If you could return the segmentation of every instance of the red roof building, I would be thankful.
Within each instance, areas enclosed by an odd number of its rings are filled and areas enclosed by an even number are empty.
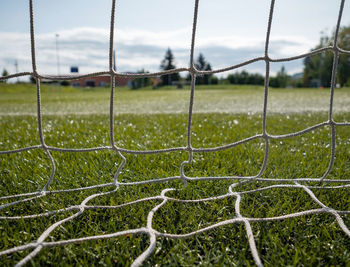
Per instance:
[[[108,75],[102,75],[104,76],[87,77],[74,80],[71,81],[71,85],[77,87],[102,87],[109,86],[111,81],[111,77]],[[132,78],[126,77],[116,77],[115,80],[116,86],[127,86],[131,87]]]

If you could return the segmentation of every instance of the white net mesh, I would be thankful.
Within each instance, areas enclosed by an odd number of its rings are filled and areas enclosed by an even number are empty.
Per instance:
[[[315,195],[312,190],[316,189],[325,190],[344,188],[350,188],[350,179],[330,179],[329,174],[334,166],[336,146],[336,127],[349,127],[350,123],[346,122],[336,122],[333,118],[333,100],[339,54],[350,54],[350,51],[345,51],[338,47],[338,35],[345,0],[341,1],[333,45],[318,49],[309,53],[287,58],[272,59],[269,55],[269,43],[275,0],[271,1],[265,45],[265,55],[230,67],[209,71],[198,71],[194,65],[194,53],[199,1],[195,1],[191,44],[190,63],[190,68],[180,68],[162,72],[141,74],[123,74],[116,72],[113,68],[114,25],[115,1],[112,1],[110,30],[109,57],[109,70],[85,75],[73,76],[50,76],[39,74],[36,67],[36,58],[33,1],[30,0],[30,28],[31,42],[32,72],[18,73],[6,77],[6,79],[20,76],[31,75],[36,79],[37,93],[37,115],[40,144],[33,146],[7,151],[0,151],[1,155],[18,153],[33,150],[41,150],[47,155],[51,163],[51,173],[42,191],[3,196],[0,199],[8,201],[0,209],[7,209],[19,204],[46,197],[50,194],[61,194],[69,192],[112,187],[111,191],[92,194],[84,199],[80,204],[71,206],[58,210],[52,210],[38,214],[15,216],[1,216],[0,220],[29,220],[41,217],[48,217],[71,210],[74,214],[52,224],[33,242],[1,251],[0,256],[26,250],[31,250],[17,265],[21,266],[33,259],[44,248],[89,241],[107,239],[120,236],[139,234],[148,235],[150,244],[147,249],[133,261],[133,266],[138,266],[155,251],[157,238],[168,238],[172,239],[189,237],[229,224],[244,224],[251,253],[256,265],[263,266],[255,241],[250,222],[262,222],[282,220],[313,214],[325,213],[334,216],[340,228],[350,239],[350,231],[340,215],[350,214],[349,210],[337,210],[324,205]],[[185,71],[191,74],[191,90],[189,104],[186,142],[186,147],[174,147],[156,150],[133,150],[118,147],[115,142],[114,119],[114,109],[115,77],[152,77]],[[258,134],[234,143],[210,148],[194,148],[191,141],[192,133],[192,119],[196,76],[201,75],[219,73],[235,69],[259,61],[265,62],[266,66],[265,86],[262,115],[262,132]],[[101,147],[75,149],[46,146],[42,123],[40,79],[67,80],[100,75],[111,75],[109,124],[110,132],[110,145]],[[334,56],[330,91],[328,120],[299,131],[281,135],[270,135],[266,129],[270,66],[270,62],[285,62],[303,58],[321,53],[326,51],[332,52]],[[325,127],[331,128],[330,157],[328,168],[321,177],[291,178],[266,178],[262,176],[267,169],[271,140],[279,140],[302,135]],[[122,160],[113,179],[110,183],[85,187],[51,191],[50,186],[55,177],[56,167],[52,152],[72,152],[114,151]],[[157,205],[148,213],[147,224],[142,227],[113,233],[56,241],[47,241],[52,232],[60,226],[75,219],[88,210],[95,210],[118,209],[151,200],[158,200],[162,202]],[[158,231],[152,227],[154,214],[168,202],[190,203],[208,202],[227,198],[235,198],[235,218],[221,221],[206,227],[184,234],[170,234]],[[223,151],[255,140],[259,140],[265,143],[264,159],[259,172],[252,176],[222,176],[190,177],[185,174],[185,166],[192,163],[194,153]],[[112,194],[128,186],[168,182],[176,180],[182,181],[186,185],[192,181],[215,180],[236,180],[228,188],[227,193],[218,196],[201,199],[179,199],[167,196],[170,191],[177,190],[173,188],[164,189],[161,194],[118,205],[104,206],[88,205],[90,201],[105,195]],[[320,208],[311,209],[280,216],[262,218],[246,217],[240,213],[240,202],[243,195],[270,190],[276,188],[281,188],[287,190],[293,188],[302,189]],[[180,171],[178,176],[131,182],[120,182],[119,177],[126,163],[125,154],[135,155],[140,154],[155,154],[169,152],[183,152],[188,153],[188,159],[179,166]],[[239,185],[257,181],[271,182],[272,185],[256,189],[236,192],[235,188]],[[319,181],[319,186],[309,185]],[[337,183],[331,187],[326,184]]]

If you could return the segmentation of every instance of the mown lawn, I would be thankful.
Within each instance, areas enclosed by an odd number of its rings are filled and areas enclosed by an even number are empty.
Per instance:
[[[164,87],[154,90],[150,87],[140,90],[134,90],[124,87],[116,87],[115,92],[115,114],[164,114],[187,113],[188,109],[190,89],[186,86],[182,89]],[[196,86],[194,112],[199,113],[241,113],[246,114],[257,113],[261,114],[263,107],[264,89],[260,86],[214,85]],[[46,115],[89,114],[109,114],[109,106],[110,88],[77,88],[49,85],[43,84],[41,88],[42,92],[42,110]],[[311,88],[277,89],[269,89],[268,113],[328,112],[329,107],[329,90],[325,89]],[[0,115],[36,115],[36,90],[34,85],[28,84],[13,85],[13,84],[0,84]],[[335,91],[334,100],[334,111],[339,113],[347,112],[350,105],[350,88],[342,88]]]
[[[341,229],[333,216],[326,213],[320,213],[275,221],[251,223],[258,252],[263,263],[268,266],[301,265],[348,265],[350,256],[350,239]],[[135,92],[124,88],[117,91],[115,102],[115,142],[118,147],[135,150],[147,150],[186,146],[188,90],[141,90]],[[47,146],[63,148],[85,148],[110,146],[108,106],[109,89],[84,90],[67,88],[55,89],[44,86],[42,98],[43,108],[43,132]],[[215,147],[232,143],[262,132],[262,117],[256,106],[261,110],[262,88],[213,88],[200,88],[196,94],[192,130],[192,144],[194,148]],[[233,223],[183,239],[158,237],[155,250],[144,262],[144,266],[206,265],[254,265],[244,223]],[[269,164],[261,177],[286,179],[290,178],[321,177],[327,170],[330,158],[331,128],[326,126],[296,137],[270,141]],[[129,265],[149,246],[148,235],[125,235],[120,237],[45,248],[31,261],[31,265]],[[49,235],[47,242],[96,235],[102,235],[146,226],[148,213],[162,201],[154,199],[115,209],[86,209],[82,215],[62,225]],[[114,150],[106,150],[76,153],[51,151],[56,167],[54,179],[49,190],[77,188],[112,182],[122,159]],[[0,97],[0,151],[16,149],[40,144],[35,113],[35,93],[34,88],[3,86]],[[235,196],[221,199],[186,203],[169,201],[154,214],[152,227],[161,233],[184,234],[236,217]],[[185,165],[185,174],[190,177],[229,176],[252,176],[258,173],[263,162],[265,145],[263,139],[258,139],[220,152],[193,153],[193,163]],[[0,156],[0,195],[4,196],[37,191],[43,188],[51,172],[50,160],[41,148],[30,151]],[[94,198],[88,205],[113,206],[160,194],[164,188],[177,188],[166,195],[179,199],[197,199],[227,194],[229,186],[239,180],[189,181],[187,187],[178,179],[173,181],[140,185],[122,186],[114,193]],[[310,96],[319,99],[307,112],[277,112],[273,110],[273,102],[267,118],[267,132],[276,135],[295,132],[327,120],[327,108],[321,109],[328,100],[330,92],[313,89],[285,90],[270,90],[271,98],[295,107]],[[243,194],[240,207],[241,215],[252,218],[274,217],[321,207],[301,188],[274,188],[265,191]],[[126,164],[118,178],[119,182],[136,182],[180,175],[180,164],[188,159],[188,153],[183,150],[161,154],[139,155],[124,153]],[[50,225],[78,211],[74,210],[39,218],[11,220],[0,219],[0,251],[35,241]],[[70,193],[49,194],[41,198],[0,209],[0,216],[18,216],[41,213],[77,205],[94,193],[111,191],[113,186]],[[350,126],[337,126],[335,161],[328,179],[350,179]],[[350,211],[350,187],[335,189],[311,189],[316,197],[327,206],[337,210]],[[349,99],[349,89],[340,89],[336,94],[336,122],[350,121],[350,113],[339,107]],[[240,105],[249,98],[253,109],[238,113],[233,109],[224,113],[220,111],[225,105],[231,106],[233,99]],[[30,253],[31,249],[0,257],[3,265],[13,265]],[[272,182],[254,181],[238,185],[234,190],[241,192],[276,184]],[[350,214],[341,214],[345,224],[350,228]],[[12,199],[1,199],[0,206],[20,198]],[[168,107],[174,104],[165,114],[161,112],[161,107]],[[216,113],[211,107],[215,106],[212,101],[218,106]],[[320,183],[302,183],[306,185],[320,185]],[[326,184],[335,186],[341,183]]]

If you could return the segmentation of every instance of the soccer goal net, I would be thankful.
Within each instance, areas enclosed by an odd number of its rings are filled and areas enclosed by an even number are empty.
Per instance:
[[[43,156],[49,159],[50,165],[50,173],[41,191],[27,192],[23,185],[23,191],[16,194],[7,194],[2,192],[0,209],[2,213],[0,219],[9,224],[24,220],[29,225],[41,218],[49,218],[49,225],[46,225],[39,236],[33,236],[31,242],[9,242],[0,253],[0,257],[12,257],[15,253],[20,259],[16,266],[21,266],[36,259],[40,253],[45,253],[54,247],[66,247],[74,244],[130,237],[135,235],[145,237],[146,241],[138,248],[141,252],[133,261],[132,266],[142,265],[151,255],[163,249],[159,240],[185,239],[209,233],[227,226],[242,225],[247,236],[240,238],[245,240],[254,262],[261,267],[264,263],[264,249],[257,242],[257,233],[252,225],[254,223],[266,224],[270,222],[285,221],[294,218],[304,218],[311,215],[326,214],[333,218],[345,238],[350,238],[350,231],[344,218],[350,214],[350,209],[331,208],[317,197],[315,190],[349,190],[350,180],[347,176],[330,176],[336,160],[337,144],[337,129],[350,127],[350,123],[346,121],[336,121],[334,117],[333,106],[339,57],[343,54],[350,54],[338,46],[338,38],[345,0],[341,1],[332,45],[318,49],[308,53],[286,58],[271,58],[269,54],[270,36],[274,12],[275,0],[271,0],[266,34],[264,55],[235,65],[210,71],[201,71],[195,68],[194,53],[200,0],[194,0],[193,23],[190,50],[189,67],[153,73],[126,74],[117,72],[113,65],[116,0],[111,1],[109,48],[109,70],[83,75],[72,75],[50,76],[37,72],[34,20],[33,0],[29,0],[30,14],[30,31],[32,71],[19,73],[0,78],[0,80],[30,75],[36,80],[37,127],[40,143],[32,146],[0,151],[3,160],[12,155],[30,151],[41,151]],[[142,78],[185,72],[191,77],[186,133],[183,137],[186,141],[185,147],[173,147],[158,149],[143,149],[137,150],[119,147],[116,142],[115,129],[115,99],[116,77]],[[193,107],[195,102],[196,78],[201,75],[222,73],[251,64],[256,62],[263,62],[266,68],[262,114],[262,123],[261,132],[235,142],[212,147],[193,147]],[[72,80],[80,78],[102,76],[110,75],[109,146],[64,148],[47,145],[42,116],[41,89],[41,80]],[[313,56],[325,52],[333,53],[333,62],[331,82],[329,89],[329,107],[327,120],[300,130],[280,135],[269,134],[267,130],[270,66],[274,62],[287,62]],[[320,177],[266,177],[265,173],[268,166],[271,152],[271,142],[282,141],[300,137],[325,128],[329,129],[329,160],[325,171]],[[120,159],[113,180],[107,183],[97,184],[85,187],[51,189],[53,182],[62,177],[57,177],[57,164],[55,156],[61,153],[66,155],[108,151]],[[263,159],[256,174],[247,176],[231,175],[217,175],[189,176],[185,168],[193,163],[194,156],[203,153],[217,153],[235,148],[257,141],[263,146]],[[55,231],[71,224],[89,211],[112,211],[116,213],[121,209],[128,208],[132,211],[139,203],[149,203],[154,204],[147,212],[146,224],[138,227],[107,233],[103,231],[85,236],[79,232],[79,238],[61,239],[55,235]],[[209,225],[192,225],[193,231],[182,232],[179,225],[173,224],[174,232],[170,233],[160,230],[154,226],[155,216],[159,213],[168,211],[170,203],[176,203],[176,207],[183,205],[209,203],[221,200],[232,201],[230,208],[234,211],[230,218],[219,218]],[[313,204],[309,208],[296,212],[287,212],[281,215],[268,214],[264,217],[245,216],[242,212],[241,204],[243,198],[253,194],[262,193],[273,190],[292,191],[306,194]],[[181,153],[187,158],[178,165],[178,175],[133,181],[124,181],[121,174],[125,172],[129,157],[144,155],[157,155],[161,157],[168,153]],[[63,208],[35,213],[21,213],[21,208],[27,204],[53,196],[58,199],[65,194],[78,194],[82,192],[93,192],[78,203],[70,204]],[[128,201],[129,197],[125,197],[125,202],[116,204],[112,201],[109,205],[92,204],[96,200],[107,195],[125,194],[125,188],[164,184],[161,193]],[[172,193],[188,188],[201,181],[206,182],[229,181],[226,191],[219,195],[201,198],[190,196],[177,197]],[[177,188],[169,187],[165,185],[175,181],[184,186]],[[71,179],[79,179],[72,170]],[[13,209],[17,214],[7,213]],[[23,233],[16,237],[22,239]],[[109,220],[108,216],[100,219]],[[71,232],[80,231],[74,228]],[[256,185],[250,188],[246,185]],[[179,221],[182,215],[178,213]],[[239,239],[231,242],[241,242]],[[29,180],[36,177],[28,177]]]

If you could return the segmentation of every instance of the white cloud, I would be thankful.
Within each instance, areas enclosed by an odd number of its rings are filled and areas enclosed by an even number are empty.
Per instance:
[[[279,48],[272,52],[276,53],[276,57],[290,57],[309,52],[309,51],[318,44],[313,40],[312,40],[302,36],[288,35],[283,35],[285,36],[279,35],[281,36],[274,37],[269,40],[273,43],[279,44]]]
[[[191,38],[191,28],[185,28],[172,31],[165,31],[153,32],[144,30],[130,29],[117,29],[115,36],[115,40],[122,43],[126,45],[130,45],[139,44],[155,46],[163,47],[182,48],[190,46]]]
[[[68,73],[70,65],[76,65],[80,67],[80,72],[85,73],[108,70],[109,36],[108,30],[88,27],[59,31],[51,34],[36,34],[36,47],[37,63],[39,72],[47,74],[57,74],[56,43],[55,33],[58,33],[60,66],[61,73]],[[172,48],[178,68],[188,66],[190,52],[191,34],[191,28],[184,28],[173,31],[162,31],[156,32],[132,29],[118,29],[115,33],[115,47],[117,51],[117,61],[118,71],[135,71],[142,68],[152,71],[157,71],[167,46]],[[211,36],[206,38],[200,38],[196,43],[195,53],[202,52],[214,69],[230,66],[255,57],[263,56],[264,48],[264,40],[250,37],[228,36]],[[0,32],[0,48],[2,52],[0,56],[0,68],[7,68],[10,73],[14,73],[14,62],[17,58],[19,65],[19,71],[31,71],[30,34]],[[276,36],[270,40],[270,52],[273,57],[286,57],[308,52],[315,44],[306,38],[298,36]],[[251,68],[264,72],[263,63]],[[291,66],[293,70],[301,69],[300,62]]]

